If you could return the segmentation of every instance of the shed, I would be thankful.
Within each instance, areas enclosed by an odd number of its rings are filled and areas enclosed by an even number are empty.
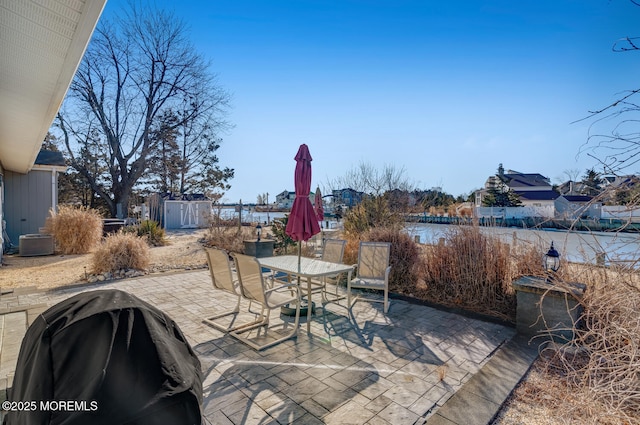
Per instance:
[[[207,199],[201,195],[183,195],[181,199],[165,199],[163,207],[164,229],[207,228],[210,224],[212,209],[212,201]]]
[[[17,247],[20,235],[31,234],[38,234],[41,227],[43,227],[51,209],[57,210],[58,198],[58,173],[66,171],[67,167],[61,152],[41,150],[37,156],[35,163],[31,170],[25,174],[7,170],[4,173],[4,218],[6,222],[6,232],[12,245]]]

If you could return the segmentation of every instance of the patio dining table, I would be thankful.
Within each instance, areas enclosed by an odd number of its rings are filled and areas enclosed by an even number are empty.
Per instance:
[[[319,278],[336,275],[342,273],[348,273],[348,279],[350,282],[353,269],[353,266],[304,257],[299,257],[295,255],[286,255],[282,256],[265,257],[257,259],[261,266],[272,270],[286,273],[298,277],[298,283],[300,278],[306,278],[307,284],[307,299],[308,303],[307,314],[307,333],[310,333],[310,325],[312,312],[311,287],[311,282],[313,278]]]

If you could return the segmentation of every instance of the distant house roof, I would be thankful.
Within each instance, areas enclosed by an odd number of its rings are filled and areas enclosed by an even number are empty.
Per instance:
[[[64,158],[61,152],[55,151],[44,150],[40,150],[36,158],[35,163],[37,165],[49,165],[62,166],[66,166]]]
[[[563,195],[563,196],[567,201],[572,202],[576,202],[585,203],[590,202],[594,199],[590,196],[582,195]]]
[[[575,182],[570,180],[563,183],[558,186],[558,191],[562,194],[573,194],[577,193],[577,194],[581,193],[587,189],[588,189],[586,185],[582,182]]]
[[[548,179],[540,174],[519,174],[504,174],[504,177],[507,179],[509,187],[517,190],[518,187],[526,187],[551,186]]]
[[[288,197],[292,195],[295,195],[295,193],[294,191],[290,191],[286,190],[277,195],[275,196],[284,197]]]
[[[606,176],[601,179],[608,184],[613,187],[627,187],[635,185],[640,180],[638,176],[632,175],[626,176]]]
[[[523,200],[538,201],[542,201],[547,200],[549,201],[557,199],[560,195],[556,192],[552,190],[536,191],[517,191],[516,189],[515,193]]]
[[[356,191],[355,189],[349,188],[345,188],[341,189],[333,190],[332,193],[335,194],[351,193],[358,194],[362,195],[364,192]]]

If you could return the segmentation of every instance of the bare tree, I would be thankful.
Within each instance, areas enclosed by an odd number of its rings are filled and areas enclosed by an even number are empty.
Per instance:
[[[323,185],[327,190],[327,195],[331,191],[345,188],[349,188],[364,193],[377,196],[395,190],[410,192],[414,190],[415,186],[406,175],[406,171],[404,167],[397,168],[395,165],[386,164],[380,169],[374,167],[371,163],[361,161],[358,165],[353,167],[346,172],[344,176],[337,177]]]
[[[637,101],[640,88],[623,91],[615,101],[604,107],[590,112],[587,116],[577,121],[593,120],[589,130],[587,142],[583,145],[581,152],[585,152],[600,163],[604,174],[611,174],[618,175],[640,161],[640,105]],[[640,37],[624,37],[614,42],[612,48],[613,52],[630,52],[640,50]],[[640,2],[629,0],[636,6],[640,6]]]
[[[160,115],[170,109],[181,111],[172,125],[183,128],[206,119],[210,126],[208,130],[211,137],[226,124],[222,118],[229,101],[229,95],[216,84],[215,76],[208,71],[209,65],[187,39],[184,23],[172,14],[161,10],[151,9],[142,10],[132,5],[127,13],[113,22],[101,20],[73,81],[63,111],[59,113],[56,123],[63,134],[71,165],[86,179],[93,191],[106,201],[111,215],[125,214],[133,188],[147,171],[149,157],[154,146],[153,127]],[[105,173],[97,174],[86,166],[82,158],[82,151],[93,131],[99,134],[100,151],[104,154]],[[221,170],[213,170],[211,177],[223,177]]]
[[[563,173],[567,178],[568,181],[576,182],[577,181],[580,174],[580,170],[578,169],[567,169],[563,171]]]
[[[227,168],[221,169],[218,164],[219,160],[215,152],[220,148],[221,139],[215,136],[215,121],[207,114],[198,119],[186,120],[182,118],[188,111],[177,112],[170,110],[166,111],[159,116],[157,125],[152,132],[151,137],[153,143],[149,160],[150,164],[147,177],[150,184],[161,192],[169,192],[182,194],[191,193],[202,193],[217,199],[216,190],[223,191],[229,188],[227,181],[234,176],[234,170]],[[184,122],[180,127],[175,125],[179,122]]]

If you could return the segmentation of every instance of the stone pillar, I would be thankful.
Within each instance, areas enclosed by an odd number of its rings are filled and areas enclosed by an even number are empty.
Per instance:
[[[516,328],[519,333],[529,336],[542,336],[561,343],[573,340],[573,327],[583,311],[578,301],[584,294],[587,285],[576,283],[568,283],[561,286],[550,283],[541,278],[526,276],[517,280],[512,284],[516,292],[517,301],[516,322]]]

